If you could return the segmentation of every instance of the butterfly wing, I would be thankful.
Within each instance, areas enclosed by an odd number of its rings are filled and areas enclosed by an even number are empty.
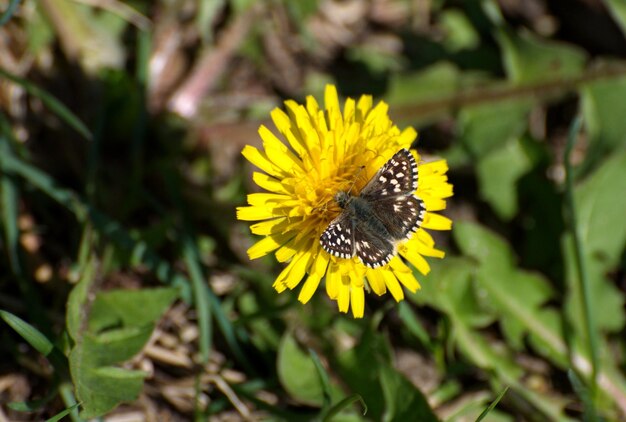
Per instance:
[[[330,254],[340,258],[348,259],[354,257],[354,237],[355,231],[353,214],[351,209],[345,209],[339,216],[332,221],[320,237],[320,243],[323,249]]]
[[[412,233],[416,231],[422,225],[425,214],[425,207],[423,201],[413,195],[406,195],[382,199],[370,202],[371,209],[374,215],[385,227],[391,238],[396,241],[410,238]]]
[[[375,268],[386,265],[392,259],[396,252],[394,244],[388,239],[366,225],[355,227],[354,240],[355,250],[356,254],[364,265],[370,268]]]
[[[417,163],[412,153],[407,149],[402,149],[395,154],[391,159],[386,162],[376,174],[361,191],[360,196],[365,199],[370,200],[376,200],[387,197],[387,198],[412,194],[417,189],[418,173]]]

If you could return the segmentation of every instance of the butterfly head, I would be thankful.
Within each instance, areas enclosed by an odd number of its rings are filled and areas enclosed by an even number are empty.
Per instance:
[[[335,200],[339,206],[343,209],[345,209],[352,198],[348,192],[342,191],[338,191],[335,195]]]

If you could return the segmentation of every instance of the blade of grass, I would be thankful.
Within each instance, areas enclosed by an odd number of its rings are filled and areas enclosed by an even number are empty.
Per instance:
[[[76,404],[68,408],[54,416],[46,420],[46,422],[56,422],[61,420],[66,416],[76,409],[79,405],[77,402]]]
[[[117,222],[92,207],[88,206],[78,195],[70,190],[59,187],[49,175],[15,157],[14,154],[6,157],[6,171],[20,175],[36,187],[73,212],[80,221],[89,218],[96,230],[110,239],[130,256],[139,261],[155,274],[160,281],[181,288],[181,298],[188,300],[192,297],[190,290],[191,283],[188,278],[173,269],[170,264],[163,260],[155,253],[141,240],[131,235]],[[239,362],[252,373],[257,372],[247,359],[238,342],[233,325],[224,313],[220,305],[220,301],[210,289],[204,288],[208,299],[209,307],[229,347]]]
[[[2,205],[2,218],[8,255],[11,268],[14,274],[19,276],[23,275],[19,259],[19,239],[18,216],[18,196],[17,187],[14,180],[9,174],[3,172],[0,175],[0,189],[1,195],[0,202]],[[4,157],[8,156],[11,152],[9,140],[3,133],[0,133],[0,169],[4,168]]]
[[[0,78],[6,78],[19,85],[23,88],[30,94],[42,100],[43,103],[62,120],[84,137],[87,140],[91,140],[93,136],[85,124],[61,102],[49,93],[35,85],[29,81],[12,74],[0,68]]]
[[[208,295],[206,283],[206,278],[203,274],[197,249],[192,239],[187,234],[183,238],[183,251],[184,259],[190,275],[192,288],[194,292],[194,301],[198,314],[198,320],[200,332],[200,351],[203,363],[208,362],[209,354],[212,342],[212,331],[210,306],[208,302]]]
[[[75,213],[78,219],[83,220],[87,215],[91,220],[95,229],[108,237],[136,259],[140,259],[161,281],[182,288],[181,296],[189,298],[188,290],[191,284],[187,278],[180,274],[175,272],[167,262],[161,259],[142,242],[134,238],[118,223],[86,204],[78,195],[71,191],[60,187],[45,173],[25,163],[11,154],[6,158],[7,166],[6,170],[19,174],[54,199]],[[248,361],[239,344],[233,327],[221,308],[219,300],[210,289],[204,287],[204,293],[208,299],[208,308],[213,314],[231,350],[242,365],[254,372],[253,366]]]
[[[73,422],[83,422],[83,419],[79,415],[78,409],[74,406],[81,404],[79,402],[78,404],[74,395],[74,387],[72,383],[68,382],[61,384],[59,391],[64,403],[67,407],[72,409],[70,413],[70,417]]]
[[[79,221],[83,221],[88,213],[88,208],[75,193],[70,190],[58,186],[49,175],[33,166],[26,163],[17,157],[12,152],[2,156],[3,160],[2,171],[18,174],[22,177],[56,201],[72,211],[76,216]]]
[[[480,414],[476,420],[476,422],[480,422],[483,419],[494,409],[504,396],[507,392],[510,386],[506,386],[499,394],[493,402]]]
[[[592,401],[592,398],[590,394],[590,391],[574,370],[570,369],[567,373],[568,378],[573,389],[576,394],[580,399],[583,405],[583,414],[582,421],[595,421],[599,419],[594,411],[595,407]]]
[[[353,394],[343,399],[329,409],[322,419],[325,422],[329,422],[333,420],[333,417],[359,400],[364,409],[363,414],[364,416],[367,412],[367,406],[365,402],[361,396],[357,394]]]
[[[53,350],[53,344],[37,329],[20,318],[4,310],[0,310],[0,317],[20,335],[25,340],[40,353],[46,356]]]
[[[109,238],[131,256],[145,265],[154,273],[160,281],[181,288],[181,294],[184,299],[188,300],[191,296],[189,292],[189,281],[181,273],[176,273],[168,263],[160,258],[141,241],[130,235],[120,224],[92,207],[90,207],[73,191],[60,187],[49,175],[33,166],[29,165],[12,154],[8,154],[2,157],[4,162],[3,172],[13,173],[23,178],[74,214],[78,221],[83,222],[89,217],[96,230]]]
[[[330,406],[332,402],[330,384],[329,380],[328,375],[319,358],[315,351],[310,348],[308,350],[317,372],[321,382],[322,391],[323,395],[322,412],[325,412]]]
[[[148,81],[149,62],[151,50],[151,33],[144,31],[140,31],[137,35],[138,39],[136,49],[137,61],[135,79],[137,85],[140,92],[139,98],[137,118],[132,129],[132,135],[130,148],[131,166],[131,172],[129,180],[130,187],[127,204],[125,212],[128,212],[136,206],[137,200],[140,200],[141,183],[143,179],[144,165],[144,159],[143,152],[147,129],[148,113],[147,108],[146,89]]]
[[[0,18],[0,26],[2,26],[8,22],[11,18],[17,9],[18,6],[20,2],[20,0],[11,0],[7,8]]]
[[[596,337],[594,318],[594,311],[592,307],[590,296],[591,289],[585,259],[584,246],[581,241],[581,236],[577,222],[577,212],[574,197],[574,181],[573,170],[571,162],[571,154],[578,134],[582,124],[581,116],[577,116],[572,122],[570,126],[566,145],[564,153],[564,160],[566,177],[565,184],[565,198],[566,212],[568,216],[569,229],[572,235],[574,242],[575,258],[578,275],[578,280],[583,302],[582,304],[585,327],[591,363],[591,371],[590,388],[593,404],[597,396],[598,358],[597,338]]]
[[[239,362],[243,365],[245,369],[253,374],[257,373],[256,369],[250,363],[240,347],[234,328],[231,322],[224,313],[219,299],[207,285],[204,289],[207,296],[209,304],[209,308],[213,314],[220,329],[229,347]],[[183,219],[183,238],[192,239],[189,244],[193,249],[195,256],[195,260],[200,267],[200,254],[197,247],[197,241],[192,237],[193,230],[190,229],[190,224],[185,212],[186,207],[183,206],[183,202],[180,196],[181,189],[177,185],[177,177],[172,174],[168,174],[165,178],[169,194],[175,203],[178,210]],[[183,240],[184,244],[189,241]]]

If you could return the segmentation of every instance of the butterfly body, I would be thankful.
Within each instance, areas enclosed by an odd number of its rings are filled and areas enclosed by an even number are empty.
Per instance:
[[[340,191],[335,196],[335,200],[342,210],[338,217],[331,222],[319,239],[324,250],[337,257],[347,259],[357,256],[366,267],[375,268],[387,264],[396,253],[396,245],[399,241],[407,239],[418,229],[423,220],[425,209],[423,203],[414,193],[417,188],[417,164],[412,154],[406,149],[402,149],[386,162],[376,174],[366,185],[358,196],[351,196],[348,192]]]

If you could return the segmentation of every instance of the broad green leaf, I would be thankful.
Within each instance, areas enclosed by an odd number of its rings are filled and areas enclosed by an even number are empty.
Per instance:
[[[517,84],[522,84],[539,81],[564,79],[575,77],[581,74],[587,60],[587,55],[583,50],[573,45],[539,38],[527,32],[517,34],[502,30],[496,35],[502,50],[503,61],[509,80]]]
[[[97,265],[93,259],[87,261],[82,271],[81,278],[69,295],[66,308],[66,325],[68,334],[74,342],[78,342],[82,328],[86,323],[87,315],[85,315],[85,307],[87,300],[88,293],[95,281],[95,274],[97,270]]]
[[[144,288],[145,289],[131,291],[127,290],[111,290],[98,293],[92,307],[89,319],[89,331],[96,332],[111,326],[136,327],[155,322],[169,306],[178,295],[178,290],[174,288],[156,288],[152,289]]]
[[[460,73],[458,69],[453,64],[445,62],[441,62],[417,72],[406,74],[400,74],[394,75],[391,79],[386,98],[389,103],[394,105],[411,104],[429,101],[452,95],[458,90]]]
[[[624,119],[622,111],[626,104],[626,77],[594,81],[583,86],[580,91],[583,115],[587,131],[590,138],[590,149],[588,159],[595,159],[625,145],[626,145],[626,119]]]
[[[141,326],[131,326],[127,328],[123,328],[107,330],[95,335],[89,334],[94,345],[99,347],[94,349],[94,353],[100,353],[98,360],[98,365],[111,365],[128,360],[140,352],[149,339],[154,328],[154,324],[148,324]]]
[[[132,291],[117,290],[98,293],[90,308],[87,303],[88,292],[92,288],[94,276],[97,270],[94,262],[89,262],[83,270],[83,277],[71,293],[68,302],[67,321],[69,334],[76,343],[69,355],[71,375],[75,386],[77,399],[81,402],[82,408],[81,416],[87,418],[100,416],[108,412],[122,402],[134,401],[139,395],[146,374],[140,371],[131,371],[113,366],[131,358],[143,348],[149,339],[156,321],[178,295],[178,290],[174,288],[161,288]],[[89,313],[85,314],[85,309],[90,309]]]
[[[587,252],[583,258],[586,262],[586,267],[590,288],[591,310],[596,330],[616,332],[624,326],[625,318],[623,311],[624,297],[611,280],[607,278],[606,274],[613,266],[603,259],[602,255],[594,255]],[[581,295],[578,280],[579,275],[576,265],[573,241],[571,235],[564,235],[563,240],[563,252],[566,265],[565,270],[568,288],[566,297],[565,308],[569,321],[576,327],[575,336],[584,336],[586,323],[583,318]]]
[[[323,394],[322,383],[319,377],[315,364],[308,353],[301,349],[291,334],[287,332],[282,339],[278,349],[277,366],[277,371],[280,382],[289,395],[300,402],[314,406],[320,407],[323,402]]]
[[[342,379],[352,393],[360,394],[368,408],[367,418],[374,421],[382,420],[386,405],[380,379],[380,367],[391,362],[391,352],[385,338],[372,328],[367,328],[355,346],[347,350],[342,350],[336,354],[336,365]]]
[[[622,294],[614,285],[606,279],[606,274],[617,266],[623,254],[626,243],[626,219],[623,214],[626,209],[626,172],[626,150],[609,159],[593,174],[575,189],[575,202],[577,209],[577,222],[591,286],[591,303],[597,330],[619,331],[625,323],[623,308],[624,298]],[[577,332],[582,332],[583,325],[580,301],[572,242],[570,236],[566,235],[563,242],[569,292],[566,305],[568,316],[578,329]]]
[[[518,208],[516,184],[519,178],[528,172],[532,166],[532,159],[524,148],[520,139],[511,139],[481,158],[477,166],[477,174],[482,198],[490,203],[496,213],[504,220],[509,220],[515,216]]]
[[[393,108],[391,110],[396,120],[423,124],[432,122],[449,112],[446,107],[432,107],[427,104],[449,100],[457,93],[461,85],[461,73],[455,65],[447,62],[440,62],[419,71],[406,74],[396,72],[391,74],[390,83],[385,98]],[[404,105],[406,110],[401,110]]]
[[[526,99],[510,99],[494,103],[489,103],[463,108],[459,114],[458,123],[462,142],[469,151],[478,159],[482,159],[485,154],[498,149],[513,139],[519,139],[527,127],[527,115],[533,105],[533,101]]]
[[[20,318],[4,310],[0,310],[0,317],[26,341],[40,353],[46,356],[53,350],[53,344],[37,329]]]
[[[476,365],[482,369],[495,371],[501,379],[508,380],[516,380],[520,378],[523,372],[519,366],[514,361],[509,350],[505,348],[496,348],[478,331],[469,326],[466,320],[453,313],[448,314],[451,320],[452,326],[451,335],[460,351],[464,354]]]
[[[415,295],[408,295],[409,300],[421,305],[428,305],[448,314],[454,314],[464,319],[469,326],[476,328],[487,326],[493,322],[493,317],[482,309],[476,299],[474,289],[471,281],[475,271],[475,264],[466,258],[452,257],[447,257],[444,262],[436,261],[431,264],[431,272],[421,280],[422,289]]]
[[[438,420],[422,393],[408,380],[401,374],[388,364],[381,364],[379,368],[380,378],[380,382],[385,400],[385,410],[382,421],[397,421],[399,422],[411,420],[423,421],[425,422]]]
[[[488,267],[488,272],[501,273],[505,273],[511,269],[515,264],[515,258],[506,241],[498,236],[477,224],[463,221],[457,221],[453,231],[455,241],[463,253],[477,261],[481,267]]]
[[[564,400],[558,400],[554,397],[539,394],[519,381],[524,373],[517,362],[515,362],[508,349],[501,347],[495,347],[478,332],[470,329],[463,320],[452,315],[453,334],[460,350],[473,362],[481,368],[491,370],[501,382],[509,386],[531,403],[551,420],[570,421],[563,414],[563,409],[566,404]]]
[[[81,417],[90,418],[105,414],[123,402],[130,402],[136,400],[141,391],[146,373],[139,371],[134,371],[118,368],[100,366],[100,358],[107,354],[101,344],[97,343],[92,335],[84,335],[80,344],[71,351],[69,357],[71,374],[75,387],[76,395],[82,406]]]
[[[457,222],[453,234],[462,252],[475,258],[480,264],[476,274],[476,282],[477,296],[483,298],[483,303],[500,316],[501,325],[512,346],[520,350],[523,346],[523,338],[526,333],[538,337],[537,342],[549,350],[549,356],[563,365],[567,364],[565,344],[561,337],[562,330],[559,323],[555,328],[553,315],[545,312],[545,303],[553,297],[553,292],[545,279],[538,275],[516,269],[513,264],[511,248],[498,236],[476,224],[467,222]]]

